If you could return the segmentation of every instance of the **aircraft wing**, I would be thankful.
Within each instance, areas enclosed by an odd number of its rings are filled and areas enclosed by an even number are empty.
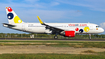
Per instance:
[[[42,21],[39,17],[38,15],[37,17],[38,19],[41,24],[46,26],[46,29],[48,29],[52,31],[53,32],[61,33],[59,32],[63,31],[65,30],[55,27],[51,26],[42,22]]]

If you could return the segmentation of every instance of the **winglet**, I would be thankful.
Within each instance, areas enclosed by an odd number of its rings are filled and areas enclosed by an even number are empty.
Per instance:
[[[37,17],[38,19],[41,24],[44,24],[40,18],[39,17],[38,15]]]

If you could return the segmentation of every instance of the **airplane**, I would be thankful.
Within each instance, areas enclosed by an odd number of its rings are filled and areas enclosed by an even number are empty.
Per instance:
[[[13,10],[11,7],[6,7],[7,16],[8,20],[9,23],[3,23],[3,26],[9,28],[25,32],[34,33],[41,34],[39,33],[44,34],[54,34],[55,35],[54,38],[56,39],[59,37],[56,35],[61,35],[65,37],[75,37],[76,34],[95,34],[104,32],[104,29],[100,27],[96,24],[90,23],[44,23],[39,17],[38,15],[37,17],[40,23],[26,23],[21,20]]]

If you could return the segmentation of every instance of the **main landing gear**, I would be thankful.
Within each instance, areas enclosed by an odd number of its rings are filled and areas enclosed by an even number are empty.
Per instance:
[[[54,36],[54,39],[58,39],[58,36]]]
[[[57,32],[54,37],[54,39],[58,39],[58,38],[57,34],[58,36]]]

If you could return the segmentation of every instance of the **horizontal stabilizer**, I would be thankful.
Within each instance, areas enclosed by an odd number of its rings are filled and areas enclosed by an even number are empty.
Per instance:
[[[3,23],[3,26],[8,27],[15,27],[15,25],[7,24],[8,23]]]

